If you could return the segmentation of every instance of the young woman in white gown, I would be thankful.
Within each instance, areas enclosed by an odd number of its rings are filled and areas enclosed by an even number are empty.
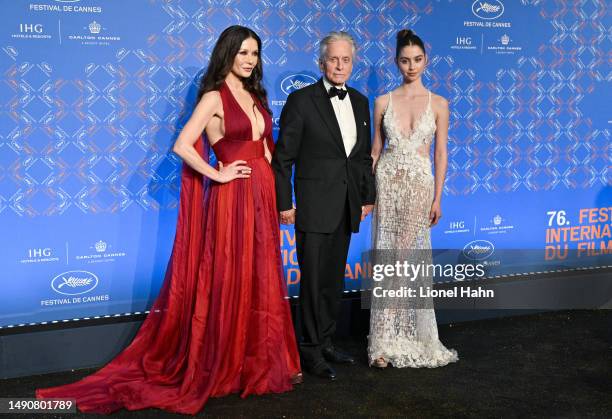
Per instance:
[[[373,238],[375,254],[401,255],[413,264],[431,263],[431,249],[430,228],[438,222],[441,216],[441,201],[447,166],[447,140],[449,117],[448,103],[446,99],[427,90],[422,83],[422,75],[428,62],[423,41],[410,30],[402,30],[397,34],[396,63],[403,79],[402,84],[394,90],[376,99],[374,113],[375,131],[372,154],[376,179],[377,197],[373,221]],[[447,348],[439,341],[435,313],[430,301],[421,301],[419,307],[414,306],[415,298],[372,298],[368,351],[369,365],[384,368],[390,363],[395,367],[439,367],[458,360],[457,351]],[[411,284],[421,286],[432,286],[432,276],[421,275]],[[435,176],[431,173],[430,148],[435,137],[434,157]]]

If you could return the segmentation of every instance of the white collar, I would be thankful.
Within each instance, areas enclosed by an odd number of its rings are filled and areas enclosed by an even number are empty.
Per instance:
[[[326,91],[329,92],[330,89],[333,85],[329,82],[325,76],[322,77],[324,86]],[[339,89],[343,90],[347,90],[346,85],[346,83],[342,84],[344,85],[338,86],[334,86],[337,87]]]

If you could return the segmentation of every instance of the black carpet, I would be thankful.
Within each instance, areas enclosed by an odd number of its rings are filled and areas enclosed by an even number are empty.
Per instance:
[[[338,368],[339,381],[329,383],[307,375],[305,382],[290,393],[244,398],[233,396],[210,400],[199,416],[250,417],[316,417],[320,416],[451,417],[612,417],[612,310],[568,311],[441,325],[439,331],[442,342],[459,353],[459,362],[435,369],[374,369],[367,366],[365,354],[366,336],[338,342],[338,346],[354,354],[359,354],[359,365]],[[33,397],[35,388],[52,386],[72,382],[87,375],[92,370],[81,370],[69,373],[61,373],[0,381],[0,397]],[[134,418],[185,417],[151,409],[137,412],[121,411],[112,416]],[[93,416],[73,415],[29,415],[35,418]]]

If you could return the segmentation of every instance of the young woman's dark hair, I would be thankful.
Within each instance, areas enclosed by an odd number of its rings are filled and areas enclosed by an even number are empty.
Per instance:
[[[267,101],[267,93],[262,84],[263,75],[261,55],[261,40],[257,34],[252,30],[243,26],[235,25],[227,28],[222,32],[213,49],[207,70],[201,82],[198,94],[198,102],[204,94],[210,91],[218,90],[233,66],[235,58],[239,51],[243,41],[252,37],[257,43],[260,56],[249,78],[242,79],[245,89],[255,95],[269,114],[272,114]]]
[[[407,46],[418,46],[423,52],[423,54],[426,54],[424,44],[421,38],[415,34],[412,30],[406,29],[402,29],[397,34],[396,53],[395,57],[397,61],[399,57],[402,49]]]

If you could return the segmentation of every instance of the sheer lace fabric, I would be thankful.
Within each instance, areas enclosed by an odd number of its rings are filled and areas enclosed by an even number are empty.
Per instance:
[[[385,254],[384,259],[406,260],[410,263],[432,264],[429,213],[434,194],[434,183],[429,156],[429,151],[436,128],[435,117],[431,107],[431,92],[425,110],[416,121],[413,130],[408,133],[403,132],[399,125],[390,94],[383,116],[382,124],[387,143],[377,163],[376,172],[377,201],[373,221],[373,237],[376,254]],[[435,313],[432,308],[415,308],[407,298],[372,298],[368,352],[370,365],[377,359],[382,357],[396,367],[439,367],[458,360],[457,351],[447,348],[439,341]],[[421,287],[432,287],[432,276],[420,275],[411,285]],[[385,287],[398,289],[402,284],[400,279],[391,280]],[[428,302],[420,301],[419,307]],[[427,307],[432,307],[430,299]]]

